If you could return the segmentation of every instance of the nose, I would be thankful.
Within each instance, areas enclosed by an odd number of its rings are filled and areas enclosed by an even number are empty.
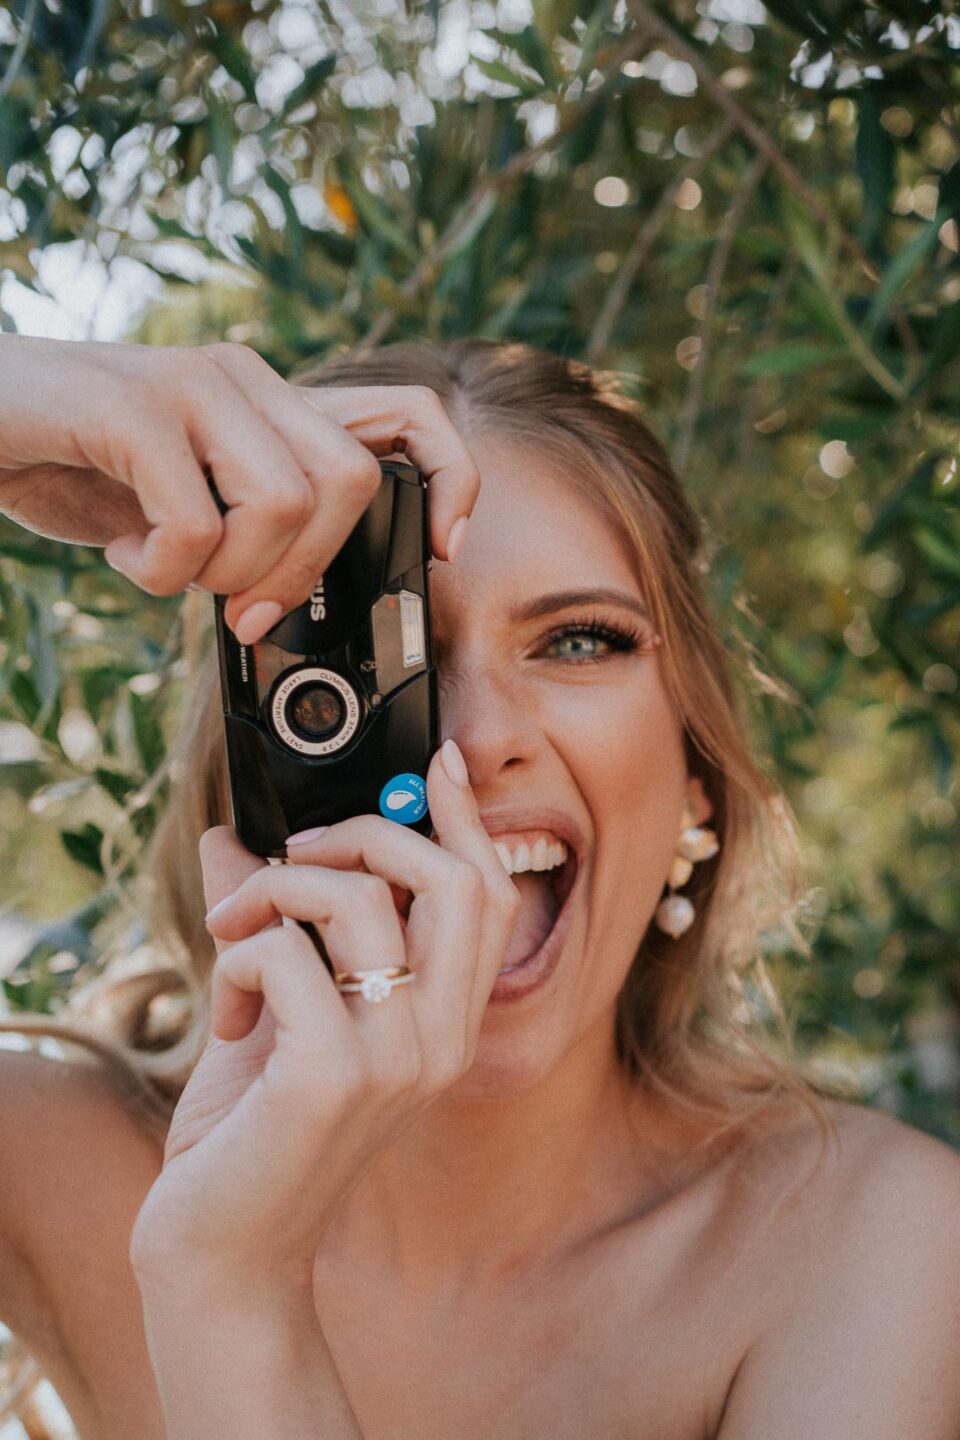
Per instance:
[[[535,756],[540,739],[540,729],[528,699],[510,679],[488,667],[473,666],[469,669],[440,675],[440,702],[442,738],[454,738],[464,756],[473,788],[479,790],[495,781],[504,770],[516,768]]]

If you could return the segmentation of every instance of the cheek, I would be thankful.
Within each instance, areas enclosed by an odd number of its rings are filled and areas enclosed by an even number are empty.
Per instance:
[[[633,685],[607,688],[569,700],[559,727],[564,757],[591,811],[598,845],[604,840],[607,828],[634,824],[639,817],[655,815],[662,822],[666,813],[681,809],[687,776],[681,726],[657,674]]]
[[[591,816],[594,838],[591,889],[591,930],[600,925],[607,933],[623,931],[624,943],[634,947],[658,900],[675,850],[679,818],[684,801],[687,774],[681,725],[657,676],[657,681],[607,692],[602,706],[592,705],[592,725],[588,726],[586,709],[572,708],[564,735],[564,754]]]

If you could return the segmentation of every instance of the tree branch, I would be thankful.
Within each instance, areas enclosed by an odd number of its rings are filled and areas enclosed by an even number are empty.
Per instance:
[[[688,382],[673,460],[677,472],[682,475],[688,461],[702,402],[704,381],[710,342],[710,328],[726,268],[738,228],[758,186],[770,163],[767,154],[757,154],[741,180],[725,215],[712,250],[706,278],[706,300],[698,328],[699,348]]]
[[[837,218],[808,184],[775,143],[770,134],[750,112],[726,89],[698,50],[655,12],[648,0],[626,0],[627,8],[637,23],[648,34],[665,42],[692,67],[703,89],[725,115],[779,174],[783,181],[821,226],[836,230],[841,247],[858,262],[866,275],[874,283],[880,281],[875,266],[855,237],[839,225]],[[906,354],[914,361],[919,355],[919,346],[908,320],[900,309],[891,307],[891,314]]]
[[[483,223],[483,213],[498,194],[507,191],[517,179],[534,168],[541,157],[555,148],[582,123],[585,118],[619,81],[621,65],[646,48],[647,38],[642,22],[613,53],[603,83],[584,100],[571,103],[562,116],[555,132],[533,146],[519,152],[500,170],[487,174],[470,194],[457,214],[399,287],[399,292],[405,300],[417,295],[444,259],[473,225]],[[363,355],[377,346],[396,322],[397,308],[388,308],[381,312],[352,353]]]
[[[588,364],[594,364],[607,348],[614,324],[622,310],[631,286],[650,253],[662,228],[673,211],[677,196],[686,180],[693,179],[721,149],[736,128],[728,119],[711,137],[700,155],[668,184],[638,232],[609,289],[589,337],[584,357]]]

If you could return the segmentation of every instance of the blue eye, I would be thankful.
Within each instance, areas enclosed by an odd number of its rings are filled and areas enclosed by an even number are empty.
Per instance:
[[[579,623],[560,627],[545,638],[546,647],[558,650],[556,658],[566,662],[597,662],[610,658],[613,654],[636,653],[643,637],[635,631],[617,628],[607,624]]]

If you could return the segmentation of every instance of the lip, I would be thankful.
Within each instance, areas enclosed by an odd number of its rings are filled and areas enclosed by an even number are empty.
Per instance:
[[[581,888],[584,870],[578,858],[578,866],[575,881],[559,912],[549,935],[543,945],[532,957],[515,968],[498,974],[488,1003],[510,1003],[518,1001],[544,985],[556,969],[572,923],[573,909]]]
[[[528,960],[514,969],[498,974],[488,1004],[516,1003],[544,984],[556,968],[571,926],[574,905],[580,892],[584,868],[585,842],[583,833],[569,815],[552,807],[528,806],[481,809],[479,819],[491,839],[509,832],[538,829],[548,830],[565,842],[574,855],[577,867],[575,881],[559,912],[549,935],[539,950]]]
[[[578,876],[585,849],[585,842],[582,833],[570,816],[561,811],[547,807],[505,808],[481,810],[479,816],[480,822],[491,838],[517,831],[539,829],[551,831],[574,852],[578,865]]]

